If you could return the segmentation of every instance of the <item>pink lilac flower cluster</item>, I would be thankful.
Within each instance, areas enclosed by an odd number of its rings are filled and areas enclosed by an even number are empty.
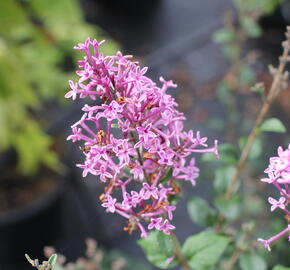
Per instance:
[[[271,184],[278,190],[279,194],[279,198],[275,199],[271,197],[268,198],[268,201],[271,205],[271,211],[279,210],[284,212],[288,225],[285,229],[276,235],[266,240],[260,238],[257,240],[263,243],[264,247],[271,251],[271,247],[270,246],[272,242],[283,236],[288,235],[288,239],[290,242],[290,235],[289,237],[290,229],[290,213],[289,209],[290,199],[290,143],[287,150],[285,150],[281,147],[278,148],[278,156],[269,158],[270,163],[268,167],[265,171],[269,176],[260,180],[267,183]]]
[[[167,94],[167,89],[177,87],[173,82],[160,78],[161,87],[157,86],[152,80],[145,75],[147,68],[141,68],[138,63],[131,60],[132,56],[125,56],[118,52],[113,56],[105,56],[99,52],[99,46],[105,42],[92,41],[88,38],[84,44],[78,44],[74,49],[83,51],[85,55],[84,59],[79,62],[79,70],[75,72],[79,77],[78,82],[69,81],[71,90],[64,96],[74,100],[78,97],[82,99],[88,97],[96,102],[93,106],[85,105],[82,109],[84,113],[80,120],[72,126],[72,134],[66,139],[82,143],[81,149],[85,157],[84,164],[77,164],[83,171],[83,178],[89,173],[99,177],[101,181],[105,183],[104,193],[99,197],[107,212],[116,213],[127,219],[129,225],[123,229],[130,233],[139,227],[142,237],[146,237],[149,230],[156,229],[168,234],[175,228],[170,222],[173,218],[173,212],[176,208],[172,201],[180,192],[179,182],[184,181],[189,181],[194,185],[200,171],[196,166],[194,157],[188,157],[193,153],[212,153],[218,156],[217,140],[211,149],[206,144],[207,138],[201,136],[199,132],[187,131],[183,130],[184,115],[176,109],[177,105],[173,97]],[[147,230],[144,224],[148,223]]]

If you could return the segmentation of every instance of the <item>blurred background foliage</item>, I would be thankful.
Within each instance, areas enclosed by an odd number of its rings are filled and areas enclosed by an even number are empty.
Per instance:
[[[57,169],[59,164],[57,154],[50,149],[54,139],[45,132],[47,127],[45,101],[50,100],[63,102],[63,97],[67,87],[67,80],[73,78],[73,73],[75,60],[79,57],[78,53],[72,51],[72,47],[89,36],[98,39],[104,39],[105,35],[101,29],[86,22],[77,0],[60,0],[46,1],[40,0],[24,1],[11,0],[7,1],[0,1],[0,122],[1,126],[0,133],[0,154],[12,148],[16,150],[18,158],[18,169],[25,174],[35,174],[41,163],[53,169]],[[117,44],[110,39],[103,48],[106,53],[114,53],[117,49]]]

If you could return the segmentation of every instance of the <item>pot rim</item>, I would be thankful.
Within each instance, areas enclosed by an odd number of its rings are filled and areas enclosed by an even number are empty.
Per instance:
[[[44,195],[44,196],[32,201],[28,204],[8,211],[1,214],[0,215],[0,226],[4,226],[11,225],[25,219],[28,219],[33,216],[41,212],[41,210],[49,207],[49,205],[58,199],[64,191],[65,187],[67,181],[66,181],[65,177],[57,177],[56,185],[55,185],[54,189]]]

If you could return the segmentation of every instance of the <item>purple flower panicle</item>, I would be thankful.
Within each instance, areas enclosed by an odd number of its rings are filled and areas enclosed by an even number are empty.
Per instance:
[[[146,237],[148,233],[142,224],[147,223],[147,230],[156,229],[168,234],[175,228],[169,221],[173,219],[173,212],[176,207],[172,205],[171,199],[180,192],[178,184],[183,181],[189,181],[194,185],[199,173],[193,156],[188,163],[187,158],[194,153],[212,153],[218,156],[216,140],[212,148],[208,148],[206,143],[207,137],[201,137],[199,132],[183,131],[184,114],[177,110],[177,104],[172,96],[167,93],[167,89],[177,87],[172,81],[167,81],[161,77],[159,86],[146,76],[147,68],[141,68],[138,63],[131,60],[132,56],[124,56],[119,52],[112,56],[105,56],[99,52],[99,47],[103,42],[92,41],[88,38],[84,44],[79,44],[74,49],[83,51],[85,55],[83,60],[79,61],[79,69],[76,73],[79,77],[78,83],[69,82],[71,90],[64,96],[68,98],[89,98],[96,101],[94,105],[85,105],[82,109],[84,113],[81,119],[72,126],[72,134],[66,139],[82,143],[81,149],[84,155],[84,164],[77,164],[83,171],[84,178],[88,173],[101,177],[99,179],[107,185],[100,199],[107,212],[117,213],[127,219],[129,225],[124,229],[130,233],[139,227],[142,237]],[[118,191],[123,199],[118,201],[116,195]],[[138,182],[140,188],[135,188]]]
[[[286,220],[290,221],[290,213],[289,209],[290,199],[290,143],[285,151],[282,147],[278,147],[278,157],[271,157],[269,161],[270,162],[268,168],[264,172],[268,174],[268,177],[260,180],[272,185],[277,189],[279,196],[277,199],[270,197],[269,196],[268,201],[271,205],[271,211],[279,210],[284,212],[284,216],[286,213]],[[282,231],[267,240],[259,238],[258,241],[261,242],[268,251],[272,251],[271,250],[270,244],[281,237],[289,234],[290,230],[290,224]],[[288,236],[288,240],[290,241],[290,236]]]

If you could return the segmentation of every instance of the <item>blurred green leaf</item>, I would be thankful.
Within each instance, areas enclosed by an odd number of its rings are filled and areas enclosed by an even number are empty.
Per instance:
[[[163,232],[157,231],[152,231],[147,238],[144,238],[137,241],[138,245],[140,245],[144,252],[148,260],[154,265],[160,268],[165,269],[173,267],[177,264],[177,260],[175,259],[169,264],[166,263],[166,260],[174,256],[174,248],[172,239],[169,235],[165,235]]]
[[[185,258],[191,267],[196,270],[207,270],[211,268],[215,264],[216,264],[225,250],[229,242],[228,237],[212,233],[213,232],[201,232],[201,233],[188,237],[185,242],[182,248],[182,253],[184,254]]]
[[[224,82],[223,82],[219,83],[219,84],[217,88],[217,94],[219,101],[226,105],[229,104],[230,100],[231,90]]]
[[[250,270],[248,269],[255,270],[265,270],[267,269],[267,265],[264,259],[256,253],[252,252],[254,253],[245,253],[240,256],[239,263],[241,270]]]
[[[263,210],[265,206],[265,202],[261,197],[257,196],[248,196],[246,200],[245,199],[243,208],[245,213],[255,215],[259,213]]]
[[[218,131],[223,131],[226,125],[226,123],[223,119],[215,117],[211,117],[207,123],[207,124],[209,128]],[[205,161],[211,161],[216,160],[216,157],[211,154],[207,153],[203,154],[205,155],[202,155],[201,159]],[[212,157],[209,157],[210,156]]]
[[[182,197],[180,197],[182,196],[178,194],[176,195],[171,195],[168,200],[171,206],[172,205],[177,205],[180,201]]]
[[[259,25],[252,17],[248,16],[243,16],[241,19],[241,24],[244,30],[250,38],[257,38],[261,36],[262,34],[262,30]]]
[[[261,138],[257,137],[252,146],[251,150],[248,157],[250,160],[254,160],[256,159],[261,155],[262,151],[262,142]],[[247,138],[241,137],[238,141],[240,149],[242,150],[245,146]]]
[[[58,256],[57,254],[53,254],[49,257],[48,262],[52,267],[56,264],[56,263]]]
[[[35,174],[40,164],[42,163],[55,170],[58,166],[58,159],[55,153],[50,150],[50,147],[52,142],[50,137],[42,132],[40,128],[36,122],[31,121],[24,124],[26,125],[20,131],[22,136],[17,136],[17,134],[13,136],[14,145],[18,153],[20,159],[19,162],[19,166],[22,172],[26,174]]]
[[[239,154],[237,150],[233,145],[226,143],[222,144],[220,144],[219,147],[220,160],[225,163],[231,165],[236,165],[238,161],[239,157]]]
[[[215,174],[214,181],[213,185],[215,190],[219,193],[223,193],[226,191],[230,181],[232,178],[235,172],[235,167],[233,166],[226,166],[222,167],[219,167],[219,168],[215,170]]]
[[[217,43],[225,43],[233,41],[235,38],[235,32],[230,29],[225,28],[221,28],[215,32],[214,33],[212,37],[213,41]]]
[[[41,17],[44,22],[46,28],[51,34],[54,39],[62,44],[64,48],[69,48],[69,51],[76,44],[80,42],[84,42],[87,37],[96,38],[100,40],[104,39],[105,33],[100,29],[93,25],[86,23],[84,16],[79,5],[79,1],[75,0],[54,0],[48,1],[38,0],[34,0],[30,2],[30,4],[36,14]],[[109,53],[116,52],[118,48],[117,44],[111,40],[102,47],[102,52]]]
[[[25,254],[25,257],[30,264],[33,265],[34,264],[34,260],[32,260],[28,254]]]
[[[189,201],[187,205],[188,214],[193,222],[200,226],[209,226],[213,225],[214,222],[216,217],[216,211],[210,207],[208,203],[203,199],[198,197],[194,197],[189,200]]]
[[[28,22],[26,14],[23,11],[20,5],[17,1],[13,0],[8,0],[10,1],[0,1],[0,37],[5,39],[26,38],[30,33],[32,29],[31,25]]]
[[[241,201],[239,197],[239,196],[236,195],[230,198],[219,197],[215,199],[215,204],[218,209],[228,220],[232,221],[238,218],[241,211]]]
[[[42,163],[55,170],[59,167],[56,153],[51,150],[52,138],[43,132],[43,123],[34,117],[37,115],[36,109],[45,99],[55,99],[60,97],[63,101],[64,93],[68,87],[67,79],[75,77],[71,72],[73,57],[79,54],[73,52],[72,47],[77,43],[82,42],[89,36],[101,40],[105,34],[97,27],[87,23],[77,0],[60,0],[44,1],[40,0],[26,1],[11,0],[7,1],[0,1],[0,122],[1,126],[0,135],[0,146],[2,151],[12,147],[18,152],[19,167],[25,174],[35,173]],[[111,54],[117,50],[116,42],[109,41],[101,50]]]
[[[290,267],[286,267],[281,265],[277,265],[271,270],[290,270]]]
[[[253,71],[250,66],[246,65],[243,65],[240,70],[240,74],[239,81],[241,86],[244,87],[248,87],[253,84],[253,83],[255,80],[255,76]]]
[[[267,132],[285,133],[286,131],[286,129],[283,123],[279,119],[275,118],[269,118],[263,122],[259,128],[260,131]]]
[[[239,58],[240,56],[241,49],[238,45],[234,44],[224,44],[226,45],[222,46],[222,50],[224,55],[225,55],[225,57],[231,60],[235,60]]]

